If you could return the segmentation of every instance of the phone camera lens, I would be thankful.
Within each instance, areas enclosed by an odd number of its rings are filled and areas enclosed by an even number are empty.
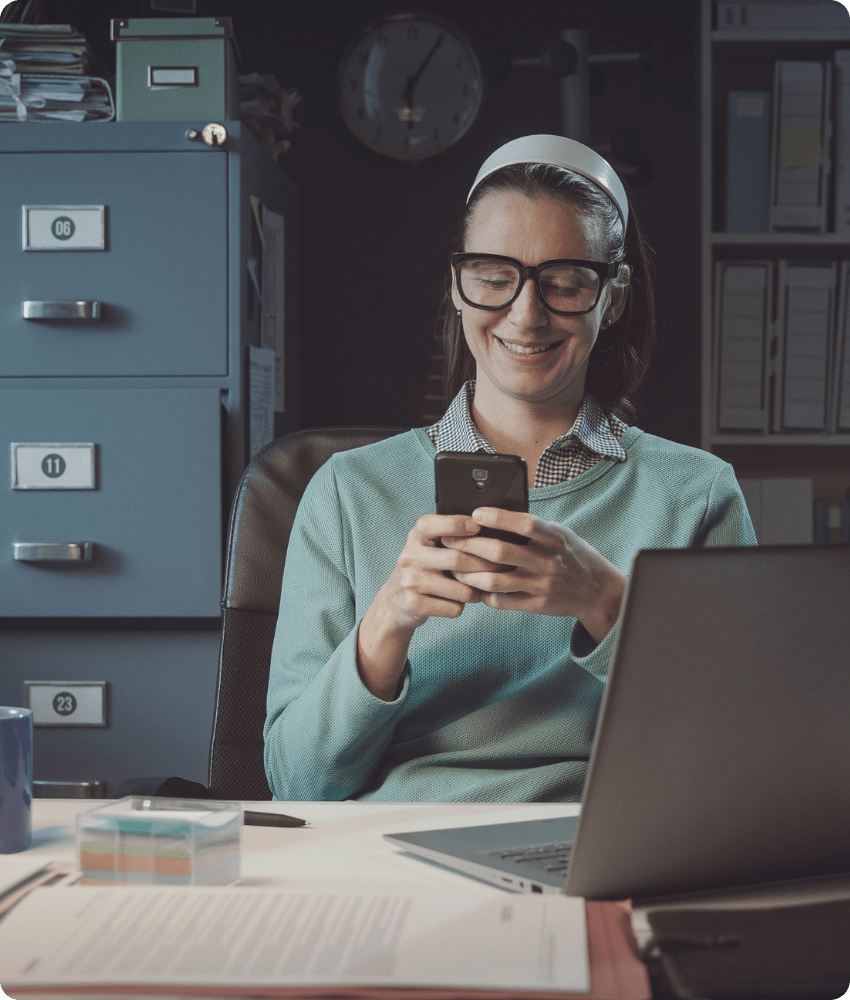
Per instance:
[[[472,471],[472,478],[478,483],[482,483],[487,480],[489,475],[488,470],[484,469],[480,469],[474,468]]]

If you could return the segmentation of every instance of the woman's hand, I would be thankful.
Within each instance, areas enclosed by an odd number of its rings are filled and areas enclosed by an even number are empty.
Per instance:
[[[473,555],[501,566],[501,570],[463,570],[455,573],[456,580],[480,591],[482,602],[493,608],[521,610],[555,616],[572,616],[580,621],[598,645],[618,619],[627,577],[599,552],[569,528],[557,522],[539,518],[529,514],[483,507],[473,512],[472,518],[479,525],[514,532],[529,538],[528,544],[520,545],[472,534],[443,541],[456,552]]]
[[[391,574],[364,615],[359,628],[357,654],[361,679],[372,693],[385,700],[395,700],[413,632],[431,616],[457,618],[467,603],[478,602],[481,598],[480,590],[456,577],[458,573],[480,574],[498,571],[500,567],[484,557],[455,548],[437,546],[437,540],[442,539],[444,544],[467,540],[479,532],[480,526],[467,515],[422,515],[408,535],[406,543]]]
[[[487,559],[452,548],[442,547],[437,544],[441,538],[444,543],[470,538],[479,532],[480,526],[467,515],[432,515],[421,516],[410,532],[393,571],[376,598],[376,603],[380,599],[384,612],[398,627],[415,629],[431,616],[455,618],[460,615],[465,604],[480,601],[480,592],[473,586],[459,582],[452,574],[459,572],[481,572],[496,568]]]

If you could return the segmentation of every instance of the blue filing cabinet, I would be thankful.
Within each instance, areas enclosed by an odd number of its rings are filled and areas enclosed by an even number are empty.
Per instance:
[[[36,742],[36,778],[105,778],[112,782],[137,773],[180,773],[203,780],[215,685],[224,533],[232,492],[248,458],[249,392],[248,349],[260,343],[263,301],[250,274],[263,275],[262,206],[284,218],[281,304],[285,307],[284,412],[275,416],[276,434],[298,427],[297,205],[293,185],[240,122],[226,122],[227,140],[218,148],[188,138],[206,123],[4,124],[0,129],[0,446],[7,469],[0,495],[0,703],[23,704],[23,680],[106,680],[111,688],[108,728],[39,730]],[[56,469],[86,454],[84,479],[60,482]],[[84,552],[89,559],[58,558]]]

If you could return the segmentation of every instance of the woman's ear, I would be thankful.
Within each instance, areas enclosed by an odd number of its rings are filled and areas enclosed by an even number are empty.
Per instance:
[[[620,318],[625,307],[628,289],[630,282],[630,269],[628,265],[622,264],[618,276],[608,284],[609,298],[609,303],[604,311],[602,323],[603,327],[610,326]]]
[[[462,312],[463,302],[458,291],[455,271],[452,267],[451,284],[451,295],[453,304],[458,312]]]

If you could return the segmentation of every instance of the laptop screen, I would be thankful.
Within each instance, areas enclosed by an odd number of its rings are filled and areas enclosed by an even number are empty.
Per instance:
[[[603,701],[567,884],[568,893],[594,898],[647,897],[850,870],[850,545],[643,551],[634,562]]]

